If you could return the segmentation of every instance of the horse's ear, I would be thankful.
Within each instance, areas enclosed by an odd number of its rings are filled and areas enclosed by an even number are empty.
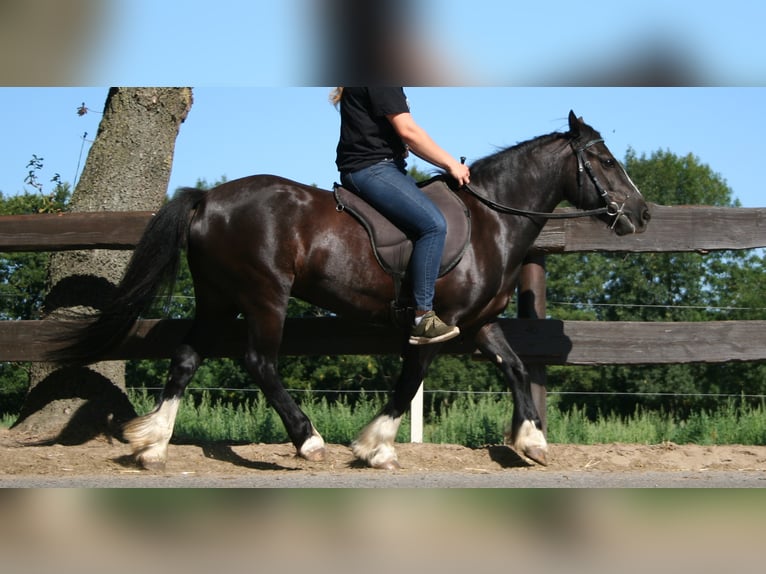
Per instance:
[[[580,126],[584,123],[582,118],[577,118],[574,112],[570,110],[568,118],[569,128],[570,132],[574,137],[578,137],[580,132]]]

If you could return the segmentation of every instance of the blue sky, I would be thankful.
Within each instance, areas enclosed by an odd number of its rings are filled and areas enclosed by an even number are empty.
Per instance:
[[[414,117],[444,147],[456,156],[465,155],[472,161],[503,147],[552,131],[565,130],[568,111],[572,109],[602,133],[614,154],[621,160],[630,146],[640,155],[664,149],[678,155],[693,154],[722,176],[745,207],[765,207],[762,170],[766,153],[766,88],[589,88],[422,87],[406,89]],[[337,111],[327,101],[330,87],[242,88],[194,88],[194,105],[178,136],[170,189],[193,184],[200,178],[212,182],[224,176],[231,179],[257,173],[272,173],[328,188],[337,177],[333,159],[339,124]],[[55,173],[71,183],[84,163],[90,141],[96,134],[107,89],[98,87],[76,88],[0,88],[0,115],[4,129],[0,133],[0,191],[7,196],[23,191],[26,166],[33,154],[45,159],[40,179],[45,185]],[[93,111],[81,118],[76,114],[76,108],[83,102]],[[425,171],[431,167],[417,158],[413,163]],[[82,136],[88,133],[84,147]]]
[[[631,147],[641,154],[663,149],[681,156],[691,152],[724,177],[744,206],[764,206],[760,169],[765,154],[766,102],[766,3],[761,0],[730,0],[723,6],[689,0],[645,0],[617,6],[608,0],[524,2],[517,0],[401,0],[401,22],[411,22],[412,35],[400,39],[415,43],[411,59],[429,71],[430,84],[483,87],[407,88],[414,116],[449,152],[476,160],[500,147],[566,127],[565,118],[570,108],[599,130],[618,159]],[[0,189],[6,196],[23,191],[26,166],[33,154],[45,159],[40,179],[45,184],[55,172],[72,183],[84,162],[90,140],[95,136],[108,85],[194,85],[195,104],[178,137],[170,190],[204,180],[269,172],[328,188],[337,177],[333,163],[338,124],[337,112],[327,102],[328,87],[309,87],[328,65],[322,58],[331,32],[325,15],[335,3],[354,0],[162,0],[108,0],[86,6],[98,23],[70,30],[72,37],[83,38],[88,47],[76,63],[66,87],[0,88]],[[561,85],[610,85],[635,76],[637,69],[664,69],[673,79],[703,88],[566,88]],[[60,32],[62,12],[51,9],[34,12],[35,24],[15,23],[28,35],[42,28],[47,17]],[[93,112],[79,118],[74,111],[83,101]],[[46,86],[46,69],[39,69],[36,82]],[[50,64],[60,44],[42,57]],[[73,26],[87,21],[79,16]]]
[[[638,58],[680,61],[705,84],[730,85],[766,85],[766,54],[763,24],[766,20],[766,4],[760,0],[728,0],[724,5],[690,0],[648,0],[616,4],[611,0],[588,0],[578,3],[561,0],[534,2],[515,0],[407,0],[400,2],[403,20],[411,23],[418,45],[433,56],[446,75],[463,85],[558,85],[555,79],[571,79],[572,74],[588,75],[611,70],[616,74]],[[111,0],[102,15],[101,32],[92,34],[93,45],[85,78],[89,84],[141,84],[162,85],[187,84],[214,86],[278,86],[304,84],[313,74],[330,33],[323,18],[332,0],[219,0],[212,2],[169,0]]]

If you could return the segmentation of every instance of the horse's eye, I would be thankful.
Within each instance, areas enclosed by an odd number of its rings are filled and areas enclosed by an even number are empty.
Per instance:
[[[605,167],[606,167],[610,168],[615,166],[616,164],[615,160],[611,158],[607,158],[609,159],[605,159],[601,160],[601,164]]]

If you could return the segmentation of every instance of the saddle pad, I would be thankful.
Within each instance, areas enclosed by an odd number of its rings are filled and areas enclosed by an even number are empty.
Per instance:
[[[366,228],[370,237],[374,253],[380,265],[390,274],[401,276],[405,275],[413,247],[412,241],[400,230],[365,201],[339,184],[334,185],[334,194],[339,212],[348,211]],[[443,179],[437,177],[418,185],[443,213],[447,222],[447,235],[439,272],[439,276],[446,274],[460,261],[467,247],[471,235],[470,213],[458,196],[452,191]]]

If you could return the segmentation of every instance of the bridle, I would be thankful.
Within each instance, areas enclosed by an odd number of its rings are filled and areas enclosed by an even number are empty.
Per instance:
[[[608,192],[601,184],[593,171],[590,161],[584,157],[585,150],[591,146],[604,141],[602,137],[589,141],[579,149],[575,148],[573,142],[569,143],[575,153],[578,163],[578,173],[577,177],[578,191],[578,196],[581,196],[582,184],[582,173],[585,171],[599,194],[606,204],[602,212],[613,218],[610,229],[614,229],[618,221],[624,214],[625,202],[619,204],[610,197]]]
[[[590,161],[584,157],[585,151],[595,144],[603,142],[603,137],[589,141],[579,148],[575,147],[574,142],[569,143],[577,159],[578,167],[577,176],[578,196],[581,196],[582,188],[582,178],[584,173],[588,176],[598,193],[605,202],[605,206],[597,209],[558,213],[538,212],[516,208],[498,203],[480,193],[469,184],[464,184],[463,188],[478,199],[494,210],[498,212],[535,218],[554,219],[568,219],[586,217],[605,214],[613,218],[610,229],[614,229],[619,220],[624,214],[625,202],[619,204],[611,198],[607,190],[603,187],[593,171]],[[461,157],[461,163],[465,162],[465,157]]]

